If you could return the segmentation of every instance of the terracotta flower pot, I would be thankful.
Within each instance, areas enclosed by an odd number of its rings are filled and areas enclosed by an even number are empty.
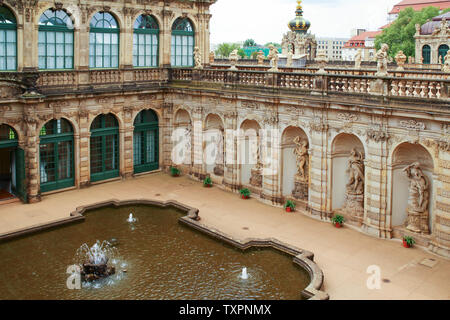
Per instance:
[[[406,242],[408,241],[403,240],[403,247],[408,248],[412,247]]]
[[[213,186],[210,184],[205,184],[204,186],[207,188],[211,188]]]
[[[286,207],[286,212],[292,212],[293,211],[291,207]]]
[[[242,195],[242,199],[249,199],[249,196],[246,196]]]
[[[336,228],[341,228],[342,226],[340,223],[336,222],[335,225]]]

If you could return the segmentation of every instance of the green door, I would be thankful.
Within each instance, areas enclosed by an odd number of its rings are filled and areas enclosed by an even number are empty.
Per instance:
[[[106,115],[99,115],[93,122],[91,126],[90,151],[90,163],[91,173],[90,178],[91,182],[94,182],[118,177],[120,173],[119,158],[119,128],[117,120],[111,113]]]
[[[422,50],[423,64],[430,64],[431,62],[431,50],[430,46],[426,45],[424,45]]]
[[[41,192],[47,192],[57,190],[74,186],[74,148],[73,129],[70,123],[63,118],[58,120],[53,120],[44,125],[40,133],[40,188]]]
[[[147,172],[159,169],[159,134],[158,119],[156,113],[151,110],[142,110],[137,116],[134,122],[133,151],[134,165],[134,173],[140,173]]]
[[[27,203],[26,177],[25,170],[25,154],[24,150],[18,147],[15,150],[15,155],[16,177],[16,182],[15,191],[17,196],[25,203]]]

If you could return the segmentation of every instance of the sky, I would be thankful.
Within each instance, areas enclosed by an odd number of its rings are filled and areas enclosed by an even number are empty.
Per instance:
[[[211,43],[216,44],[226,42],[240,42],[250,38],[255,40],[259,45],[269,42],[281,43],[282,35],[288,31],[287,23],[295,17],[296,0],[218,0],[210,9],[212,16],[210,27],[211,31]],[[388,12],[401,0],[306,0],[302,2],[304,13],[304,17],[311,22],[310,31],[318,37],[338,37],[349,38],[352,29],[360,28],[374,31],[387,23]]]

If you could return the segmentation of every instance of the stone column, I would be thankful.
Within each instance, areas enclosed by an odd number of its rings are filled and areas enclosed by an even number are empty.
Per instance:
[[[237,126],[237,113],[233,111],[225,113],[225,124],[224,122],[225,130],[224,134],[225,136],[225,153],[224,158],[225,162],[224,173],[224,177],[223,184],[227,190],[234,191],[238,190],[239,186],[238,179],[237,138],[236,134]]]
[[[22,49],[24,53],[23,56],[23,71],[34,71],[38,69],[38,29],[39,27],[37,23],[35,23],[35,19],[39,19],[39,17],[35,17],[35,11],[31,3],[25,3],[23,9],[23,45]]]
[[[35,203],[40,201],[39,182],[39,172],[38,168],[39,158],[39,146],[37,134],[37,117],[35,111],[36,105],[25,105],[24,120],[26,128],[25,130],[26,134],[25,143],[25,166],[27,181],[27,187],[26,187],[28,198],[28,203]]]
[[[317,117],[310,123],[311,143],[309,151],[310,155],[310,183],[308,207],[311,214],[314,217],[325,219],[329,218],[331,215],[331,188],[329,188],[328,181],[331,181],[331,173],[329,169],[331,162],[331,155],[327,157],[328,133],[328,125],[321,118]]]
[[[387,198],[389,188],[387,182],[388,173],[387,164],[388,153],[389,149],[387,141],[390,137],[383,131],[367,130],[368,142],[368,152],[366,156],[365,167],[365,201],[364,205],[365,211],[362,229],[366,233],[383,238],[391,238],[392,231],[391,226],[392,212],[388,208]]]
[[[277,113],[273,113],[271,117],[266,120],[265,137],[262,137],[262,148],[261,146],[263,165],[263,179],[261,197],[263,201],[269,204],[282,204],[282,198],[280,190],[280,173],[281,135],[278,126],[278,117]]]
[[[203,108],[201,106],[197,107],[192,115],[192,122],[193,120],[192,127],[193,138],[192,140],[193,164],[191,165],[192,169],[192,175],[198,179],[202,180],[205,178],[206,174],[203,163],[203,127],[202,123],[203,115]]]
[[[173,11],[165,9],[163,9],[162,12],[163,26],[161,26],[160,34],[159,47],[160,67],[170,67],[171,63],[171,30],[172,28],[171,21],[174,16]]]
[[[162,106],[163,110],[162,111],[162,121],[160,124],[160,140],[162,140],[162,144],[163,148],[160,152],[160,156],[161,166],[163,170],[167,170],[172,164],[172,152],[173,144],[172,140],[173,124],[173,103],[164,103]]]
[[[89,114],[85,105],[79,105],[79,124],[80,128],[79,151],[79,186],[82,188],[89,186],[90,182],[90,152],[89,148],[90,144],[90,131]]]
[[[133,137],[134,133],[133,118],[133,106],[124,106],[124,113],[123,111],[124,116],[123,143],[124,143],[123,148],[123,157],[120,159],[123,160],[123,168],[122,177],[126,178],[130,178],[134,173],[133,152]]]
[[[133,68],[133,31],[134,33],[133,25],[134,21],[132,21],[133,17],[136,12],[136,9],[124,7],[122,11],[124,18],[124,24],[120,31],[120,59],[119,64],[120,68],[124,68],[126,69]]]

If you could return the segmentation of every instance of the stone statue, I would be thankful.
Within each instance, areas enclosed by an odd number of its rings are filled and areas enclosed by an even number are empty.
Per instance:
[[[450,73],[450,50],[449,50],[444,58],[444,63],[442,67],[442,71],[448,73]]]
[[[362,153],[360,153],[354,148],[353,148],[350,155],[349,162],[348,160],[349,166],[348,170],[349,172],[349,182],[347,185],[347,192],[356,195],[360,195],[364,193],[364,183],[365,181],[363,157]]]
[[[416,37],[418,35],[420,35],[421,31],[421,25],[419,24],[415,24],[416,34],[415,33]]]
[[[318,69],[317,74],[324,74],[326,73],[325,68],[328,62],[328,59],[326,54],[324,50],[320,50],[318,53],[316,58],[315,59],[315,60],[319,66],[319,71]]]
[[[202,62],[201,63],[202,58],[201,53],[199,47],[195,47],[194,50],[194,61],[195,65],[194,69],[203,69]]]
[[[256,140],[258,141],[258,145],[254,148],[253,153],[253,159],[256,159],[256,163],[255,167],[251,169],[250,185],[260,188],[262,187],[262,172],[263,166],[261,162],[261,151],[259,143],[259,138]]]
[[[376,76],[378,76],[383,77],[388,75],[388,66],[387,68],[388,60],[388,54],[389,46],[386,44],[382,44],[381,49],[376,53],[376,57],[378,62],[377,67],[377,71]]]
[[[306,181],[307,179],[307,175],[305,171],[306,163],[307,165],[309,157],[308,152],[308,141],[304,140],[302,141],[300,136],[299,136],[294,139],[294,143],[296,144],[296,148],[294,150],[294,155],[296,156],[297,162],[298,174],[297,172],[296,178],[297,178],[302,181]]]
[[[268,57],[271,61],[272,68],[267,71],[271,72],[278,72],[278,62],[279,58],[278,53],[278,49],[273,45],[269,45],[269,53]]]
[[[258,63],[258,65],[264,65],[264,62],[265,58],[264,54],[262,50],[261,49],[258,53],[257,57]]]
[[[398,66],[397,71],[404,71],[404,65],[407,59],[406,55],[404,54],[402,50],[400,50],[395,57],[395,60]]]
[[[282,42],[282,54],[285,55],[287,54],[289,45],[289,39],[288,34],[284,34],[286,35],[283,35]]]
[[[418,162],[416,162],[406,167],[404,171],[410,181],[408,206],[407,210],[408,216],[406,229],[416,232],[429,233],[428,218],[429,190],[430,183],[428,179],[424,174]]]
[[[209,63],[212,65],[215,61],[215,55],[214,51],[211,51],[209,55]]]
[[[433,31],[432,36],[440,35],[444,36],[445,35],[450,35],[450,32],[448,24],[446,20],[446,18],[443,18],[439,27],[436,27]]]
[[[358,49],[356,54],[355,57],[355,67],[353,68],[357,69],[361,69],[362,55],[362,49]]]
[[[239,59],[238,50],[236,49],[232,51],[229,57],[229,59],[231,66],[229,70],[237,70],[236,66],[237,62]]]
[[[286,55],[287,57],[286,67],[292,67],[293,63],[293,54],[291,50],[289,49]]]

